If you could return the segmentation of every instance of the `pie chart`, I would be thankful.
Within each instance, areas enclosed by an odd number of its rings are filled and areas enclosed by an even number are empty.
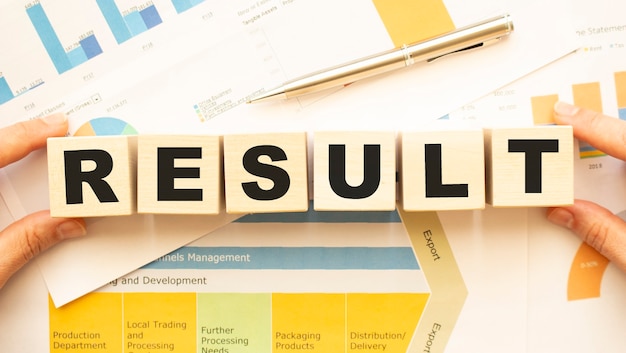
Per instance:
[[[594,298],[600,297],[602,281],[605,271],[610,261],[586,243],[582,243],[579,248],[572,262],[568,280],[568,288],[567,292],[569,301],[576,300]],[[626,221],[626,209],[616,214],[621,218]]]
[[[136,129],[123,120],[111,117],[98,117],[100,118],[95,118],[83,124],[74,134],[74,136],[108,136],[131,135],[136,135],[137,133]]]

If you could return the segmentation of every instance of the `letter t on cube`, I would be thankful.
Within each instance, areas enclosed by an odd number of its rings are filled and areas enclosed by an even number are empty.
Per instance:
[[[573,144],[573,132],[571,126],[537,126],[526,128],[498,128],[485,130],[485,147],[487,167],[487,201],[495,207],[572,205],[574,199]]]

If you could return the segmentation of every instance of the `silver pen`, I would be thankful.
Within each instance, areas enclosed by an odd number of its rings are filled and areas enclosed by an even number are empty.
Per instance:
[[[359,80],[409,66],[417,62],[429,62],[447,55],[485,46],[496,42],[503,37],[508,36],[513,30],[513,24],[509,14],[503,14],[450,32],[421,42],[405,45],[400,48],[387,51],[309,74],[286,82],[281,86],[262,93],[250,99],[249,103],[280,99],[286,99],[321,91],[329,88],[346,85]]]

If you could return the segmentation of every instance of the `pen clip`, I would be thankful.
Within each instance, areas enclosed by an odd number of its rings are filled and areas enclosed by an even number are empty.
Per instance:
[[[461,53],[472,50],[485,47],[496,43],[500,41],[501,37],[491,39],[480,43],[474,44],[464,48],[440,55],[426,60],[427,63],[430,63],[438,59],[449,56],[455,54]]]

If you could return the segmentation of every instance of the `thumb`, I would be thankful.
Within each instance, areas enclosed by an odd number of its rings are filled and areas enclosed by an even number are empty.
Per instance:
[[[44,250],[64,239],[78,237],[86,234],[85,222],[81,219],[51,218],[48,211],[41,211],[36,213],[29,215],[15,222],[0,232],[0,275],[0,288],[2,288],[9,278],[31,259]]]
[[[554,108],[555,112],[554,117],[557,124],[566,124],[572,126],[575,137],[612,156],[626,161],[626,148],[624,148],[624,142],[626,142],[626,123],[622,120],[605,115],[601,113],[571,105],[563,102],[557,102]]]
[[[592,202],[580,200],[576,200],[573,206],[552,208],[548,210],[547,218],[553,223],[567,228],[571,230],[585,242],[611,261],[623,271],[626,272],[626,222],[605,208]]]

